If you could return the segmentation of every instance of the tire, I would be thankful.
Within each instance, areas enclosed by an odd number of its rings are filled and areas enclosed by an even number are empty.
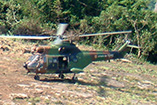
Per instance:
[[[36,80],[40,80],[40,77],[37,75],[35,75],[34,78]]]

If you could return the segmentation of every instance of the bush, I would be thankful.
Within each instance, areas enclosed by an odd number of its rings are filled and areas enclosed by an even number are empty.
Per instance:
[[[44,30],[40,27],[40,23],[38,21],[32,20],[25,20],[25,19],[22,21],[13,28],[12,29],[13,34],[22,35],[38,35],[42,33],[43,31]]]

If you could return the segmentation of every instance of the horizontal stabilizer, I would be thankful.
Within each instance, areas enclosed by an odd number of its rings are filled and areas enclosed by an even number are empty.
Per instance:
[[[135,48],[140,49],[138,48],[143,48],[135,45],[127,45],[127,47]]]

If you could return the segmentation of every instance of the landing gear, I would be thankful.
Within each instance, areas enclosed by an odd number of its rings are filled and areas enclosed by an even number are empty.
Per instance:
[[[59,78],[64,79],[64,77],[63,73],[60,73],[59,76]]]
[[[36,80],[40,80],[40,77],[37,75],[35,75],[34,78]]]
[[[74,75],[76,75],[75,72],[72,78],[73,81],[77,81],[79,79]]]

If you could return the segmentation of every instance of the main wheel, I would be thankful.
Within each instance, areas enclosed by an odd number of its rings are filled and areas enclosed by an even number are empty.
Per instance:
[[[40,77],[37,75],[35,75],[34,78],[36,80],[40,80]]]
[[[64,79],[64,75],[61,73],[60,75],[59,73],[59,78]]]
[[[73,82],[74,81],[78,81],[78,78],[76,77],[72,77]]]

